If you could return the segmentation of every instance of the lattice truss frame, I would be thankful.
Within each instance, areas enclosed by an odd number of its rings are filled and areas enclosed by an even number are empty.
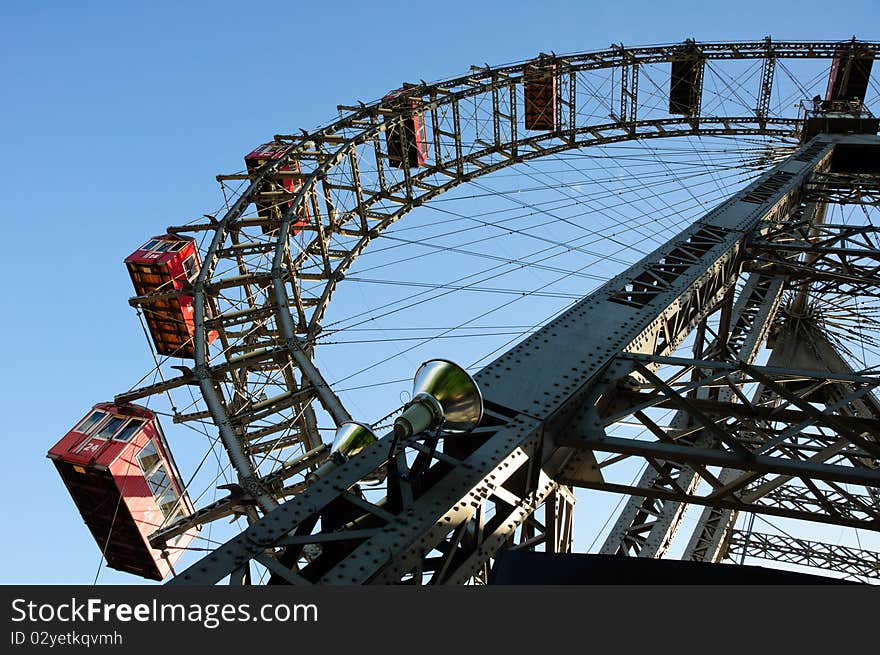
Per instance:
[[[831,172],[832,153],[839,142],[877,148],[878,138],[821,135],[667,243],[476,374],[486,400],[487,417],[467,439],[441,433],[411,437],[389,454],[390,435],[283,505],[177,577],[174,582],[216,582],[253,560],[270,569],[274,583],[456,583],[485,580],[488,564],[499,547],[542,547],[551,552],[567,547],[559,541],[558,498],[572,486],[609,490],[676,506],[695,503],[719,512],[751,512],[875,530],[878,525],[877,490],[880,486],[878,408],[873,392],[880,379],[870,371],[854,372],[808,320],[790,318],[773,337],[779,344],[803,342],[791,336],[812,328],[825,351],[813,357],[819,368],[753,364],[754,354],[770,330],[784,291],[798,292],[805,278],[761,271],[768,242],[790,245],[794,233],[806,246],[782,262],[808,257],[818,281],[839,267],[842,252],[823,224],[824,212],[809,191],[813,176]],[[658,473],[654,485],[607,483],[601,470],[632,456],[644,458]],[[357,483],[385,465],[388,472],[388,494],[379,501],[366,499]],[[624,417],[635,417],[650,431],[653,441],[613,436],[608,429]],[[650,417],[653,408],[680,409],[680,420],[664,428]],[[670,357],[695,330],[694,358]],[[876,243],[869,237],[859,251],[857,261],[876,259]],[[862,284],[877,283],[873,270],[866,267]],[[598,465],[596,452],[619,455]],[[698,493],[697,477],[710,485],[709,493]],[[562,367],[553,351],[572,353]],[[804,220],[816,226],[806,232],[815,238],[802,238]],[[679,480],[684,469],[691,470],[689,483]],[[804,483],[798,490],[787,483],[795,478]]]
[[[880,559],[877,552],[782,535],[733,530],[728,537],[726,559],[737,563],[744,554],[753,557],[773,560],[795,565],[834,570],[849,575],[876,579],[880,574]]]
[[[474,67],[468,75],[437,83],[405,84],[398,95],[357,107],[340,107],[341,119],[326,127],[297,135],[274,135],[290,147],[282,158],[267,165],[252,180],[245,174],[218,176],[222,183],[249,180],[221,218],[169,229],[175,233],[210,235],[201,273],[188,292],[195,296],[195,362],[178,376],[116,396],[121,403],[186,386],[197,386],[205,404],[177,414],[175,421],[201,421],[216,425],[242,488],[188,519],[189,525],[243,512],[253,520],[289,506],[278,502],[305,490],[302,474],[326,457],[312,403],[317,401],[337,424],[352,418],[312,361],[314,345],[331,297],[355,260],[376,237],[413,209],[452,188],[508,166],[572,149],[631,140],[701,135],[798,137],[803,119],[770,115],[770,98],[778,59],[829,59],[839,53],[840,42],[773,42],[768,39],[759,42],[694,44],[701,80],[716,60],[760,60],[761,69],[752,106],[738,115],[717,115],[719,104],[703,98],[692,115],[672,116],[646,88],[657,87],[647,70],[682,57],[682,45],[633,48],[615,46],[605,51],[564,56],[544,55],[530,62],[498,67]],[[485,575],[492,548],[511,543],[510,524],[519,543],[563,550],[570,541],[570,526],[557,519],[571,514],[565,481],[600,488],[598,467],[581,442],[559,448],[546,442],[547,421],[490,400],[487,426],[481,427],[490,442],[509,432],[531,435],[517,446],[519,467],[504,460],[505,477],[471,496],[483,518],[453,512],[458,530],[434,556],[439,568],[404,560],[373,580],[462,581]],[[745,265],[765,291],[767,275],[794,275],[793,251],[803,254],[803,246],[817,249],[829,283],[861,284],[874,263],[871,236],[826,227],[826,242],[793,229],[788,215],[775,205],[770,219],[753,244],[738,242],[728,256],[705,270],[712,282],[654,317],[655,326],[639,338],[666,344],[651,356],[659,357],[694,328],[705,331],[706,316],[733,311],[732,281]],[[618,302],[640,312],[657,300],[658,290],[676,287],[679,274],[733,238],[728,226],[697,225],[673,254],[682,260],[670,269],[665,259],[616,291]],[[820,170],[783,203],[787,213],[809,201],[876,203],[876,179],[847,179]],[[527,131],[521,126],[523,83],[536,70],[553,70],[556,93],[556,130]],[[390,129],[406,136],[404,125],[416,115],[424,121],[429,146],[427,162],[415,169],[390,164],[385,138]],[[296,543],[335,543],[324,531],[319,540],[300,534],[277,561],[263,553],[258,559],[282,578],[304,581],[326,566],[333,548],[324,546],[323,565],[310,561]],[[412,441],[396,456],[400,470],[449,468],[455,470],[474,455]],[[339,496],[379,522],[391,523],[391,514],[347,490]],[[253,212],[254,198],[274,195],[281,210],[274,219]],[[621,359],[616,365],[655,369],[670,362]],[[567,462],[547,474],[544,456],[548,451]],[[859,51],[876,55],[880,44],[858,42]],[[408,482],[404,473],[398,503],[406,504]],[[741,311],[759,313],[769,323],[767,312],[753,303]],[[161,532],[157,544],[183,528],[183,524]],[[771,200],[793,184],[770,187]],[[306,578],[293,573],[299,565],[313,568]],[[462,564],[463,552],[470,548],[481,552]],[[723,443],[741,456],[736,438]],[[334,525],[333,511],[317,523]],[[210,331],[220,334],[214,345],[207,344]],[[726,375],[749,377],[750,371],[737,370]],[[732,326],[725,338],[734,341],[738,331]],[[701,502],[686,493],[677,499]],[[363,457],[363,466],[381,459]],[[288,191],[291,177],[298,190]]]

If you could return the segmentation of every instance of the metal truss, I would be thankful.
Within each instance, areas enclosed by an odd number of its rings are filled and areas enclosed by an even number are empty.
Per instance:
[[[800,320],[807,312],[807,291],[820,297],[829,293],[872,296],[876,294],[876,260],[878,256],[874,228],[869,225],[855,226],[831,225],[824,222],[824,209],[832,200],[830,193],[816,193],[818,188],[829,190],[823,181],[836,179],[835,193],[842,191],[845,179],[859,185],[866,176],[816,172],[807,185],[808,196],[813,202],[801,219],[764,231],[753,243],[746,269],[774,276],[799,293],[785,310],[789,315],[776,337],[771,361],[781,366],[797,364],[805,368],[854,373],[812,320]],[[701,478],[692,468],[671,462],[661,462],[663,476],[650,467],[639,484],[642,489],[666,485],[664,498],[648,495],[631,499],[606,540],[603,551],[654,557],[662,557],[680,523],[686,506],[671,500],[667,481],[673,477],[677,486],[692,492]],[[686,559],[718,561],[723,555],[737,515],[736,509],[707,506],[685,552]],[[774,485],[764,485],[763,494],[751,488],[748,495],[759,503],[778,507],[783,515],[793,510],[823,513],[823,505],[834,507],[834,513],[854,518],[853,509],[839,502],[835,492],[818,494],[822,502],[818,505],[812,489],[797,488],[796,493],[787,493],[781,479]],[[855,389],[852,385],[827,381],[821,397],[831,411],[877,419],[880,408],[870,392],[854,402],[840,403],[841,399]],[[759,383],[754,402],[775,407],[787,400]],[[723,484],[731,484],[737,472],[724,469],[718,477]],[[871,507],[871,497],[865,497],[853,507]],[[732,391],[728,388],[717,392],[729,399]],[[808,348],[792,348],[795,343],[808,344]],[[736,360],[746,359],[740,350]],[[859,197],[850,190],[846,197]],[[771,322],[762,321],[766,328]]]
[[[830,512],[838,516],[853,520],[873,516],[878,506],[878,490],[872,486],[867,487],[864,496],[838,485],[827,487],[817,494],[815,487],[804,487],[788,484],[788,478],[780,478],[775,481],[759,480],[749,485],[748,496],[760,504],[779,508],[781,516],[791,511],[802,514]],[[786,330],[787,336],[774,352],[777,361],[789,362],[793,359],[812,361],[814,370],[833,370],[853,375],[851,367],[845,362],[836,349],[809,321],[790,320]],[[720,561],[725,555],[729,537],[738,516],[735,508],[705,507],[684,553],[684,558],[702,561]],[[805,387],[806,394],[801,398],[810,398],[813,402],[820,399],[832,411],[873,421],[880,417],[880,404],[873,393],[866,393],[856,397],[856,386],[844,380],[829,380],[821,387],[812,391]],[[837,456],[844,452],[845,441],[838,441],[817,452],[813,459]],[[730,484],[737,475],[737,471],[725,470],[718,476],[724,484]],[[871,468],[877,468],[877,460],[868,458],[856,463]],[[765,403],[772,394],[760,388],[759,393]],[[867,523],[868,528],[877,529],[876,519]],[[866,432],[876,438],[876,429],[870,429]]]
[[[120,394],[117,403],[195,387],[202,402],[175,413],[174,422],[199,422],[216,428],[239,480],[228,496],[152,535],[156,548],[197,524],[243,514],[253,525],[175,581],[247,580],[252,560],[272,571],[274,583],[455,583],[485,580],[492,555],[500,548],[541,548],[562,553],[571,547],[572,485],[633,494],[633,512],[614,534],[629,535],[629,552],[662,555],[680,522],[685,502],[719,512],[711,538],[727,543],[719,529],[743,510],[877,529],[875,496],[877,451],[872,374],[838,370],[823,398],[829,410],[816,410],[810,395],[821,380],[815,370],[752,365],[778,314],[783,293],[809,287],[816,292],[876,295],[876,234],[873,228],[821,224],[814,219],[815,207],[832,203],[878,204],[877,175],[834,170],[831,153],[837,143],[857,148],[876,144],[871,137],[818,136],[755,182],[477,374],[489,408],[485,422],[464,440],[441,433],[407,440],[389,455],[389,438],[310,487],[304,477],[328,456],[318,431],[316,402],[337,425],[352,417],[313,361],[315,343],[332,296],[359,255],[387,229],[416,207],[481,176],[549,155],[602,144],[684,136],[771,136],[794,141],[803,136],[803,119],[771,115],[770,102],[777,63],[785,59],[830,59],[849,46],[874,57],[879,43],[765,41],[689,44],[701,90],[705,69],[717,61],[750,60],[761,63],[760,85],[744,113],[708,112],[698,93],[693,113],[672,117],[647,101],[648,67],[680,58],[683,44],[542,56],[555,74],[556,118],[553,130],[525,130],[520,119],[528,61],[501,67],[473,67],[469,74],[434,83],[404,84],[397,97],[340,109],[340,120],[314,131],[274,136],[289,147],[285,155],[254,174],[218,175],[224,194],[238,180],[244,190],[230,196],[225,214],[168,231],[208,236],[201,272],[193,284],[196,360],[155,383]],[[426,126],[428,157],[421,167],[396,166],[388,152],[387,136],[417,115]],[[594,451],[614,453],[613,463],[641,457],[653,470],[638,487],[605,482]],[[656,441],[642,441],[607,433],[611,419],[632,414]],[[384,465],[389,471],[387,496],[375,500],[359,482]],[[804,498],[783,500],[784,480],[809,479]],[[691,360],[671,356],[694,330],[697,334]],[[679,412],[670,426],[659,425],[653,412],[670,408]],[[598,92],[589,76],[609,73],[616,83]],[[553,353],[564,348],[573,358],[562,367]],[[865,493],[851,493],[843,484],[862,486]],[[748,401],[747,388],[758,387],[762,392]],[[255,213],[256,200],[272,211]]]
[[[880,205],[880,183],[875,175],[863,173],[838,173],[815,174],[808,188],[809,197],[828,203],[847,204]]]
[[[690,406],[679,411],[688,417],[698,410],[730,434],[740,436],[753,452],[755,443],[762,446],[757,452],[765,453],[771,444],[784,445],[789,454],[801,450],[799,458],[816,462],[855,455],[861,451],[848,451],[846,439],[826,425],[813,404],[819,401],[827,406],[823,414],[835,414],[834,423],[859,442],[861,434],[877,435],[880,408],[872,392],[874,381],[862,387],[855,381],[856,375],[812,323],[789,319],[775,336],[775,349],[768,364],[777,364],[770,369],[750,367],[743,361],[703,368],[702,362],[681,360],[677,364],[699,370],[702,379],[680,391],[669,384],[661,385],[655,407]],[[694,494],[701,475],[694,467],[685,465],[682,461],[649,460],[654,464],[640,481],[641,495],[632,498],[606,541],[603,551],[650,557],[662,557],[681,521],[685,506],[674,499],[696,501]],[[739,466],[721,471],[711,493],[743,487],[738,499],[761,504],[764,512],[786,517],[835,522],[840,518],[876,527],[877,505],[872,495],[858,496],[836,484],[805,488],[786,485],[791,476],[777,476],[771,480],[752,472],[750,479]],[[724,535],[731,529],[737,515],[732,506],[708,505],[686,552],[686,558],[716,561],[723,553]],[[707,444],[706,429],[679,430],[674,431],[677,443]],[[871,457],[850,459],[852,466],[877,468],[876,447],[871,440],[864,443]],[[644,412],[647,406],[638,405],[636,414],[655,434],[658,428]],[[806,362],[811,373],[805,378],[794,366]],[[750,401],[741,390],[751,384],[756,390]],[[856,421],[856,427],[850,431],[837,421]],[[839,379],[827,373],[832,370],[843,374]],[[629,394],[637,399],[645,393]],[[797,434],[795,442],[786,438]],[[784,369],[785,377],[776,376]]]
[[[737,531],[730,533],[727,554],[727,558],[732,561],[738,561],[744,556],[768,559],[778,562],[829,570],[849,577],[856,576],[871,578],[880,578],[880,553],[861,549],[813,541],[782,535]]]
[[[248,529],[176,577],[174,583],[215,583],[255,561],[272,571],[272,582],[343,584],[378,583],[456,583],[482,579],[494,553],[501,547],[528,547],[538,539],[548,547],[559,548],[559,499],[563,484],[870,529],[878,525],[878,504],[862,502],[880,485],[878,419],[861,411],[880,379],[866,372],[805,369],[710,358],[711,348],[693,359],[674,356],[692,330],[715,331],[716,352],[749,349],[736,325],[751,321],[759,333],[768,326],[766,298],[778,295],[766,284],[765,271],[753,275],[751,289],[764,288],[763,298],[733,302],[738,281],[751,257],[750,246],[776,228],[802,220],[811,175],[830,171],[834,147],[878,147],[877,137],[819,135],[770,171],[476,374],[488,411],[481,425],[468,435],[420,434],[393,445],[390,434],[253,523]],[[680,487],[673,478],[661,489],[605,482],[606,470],[632,456],[662,469],[658,462],[676,462],[696,470],[709,489]],[[796,477],[805,482],[811,505],[767,502],[768,495]],[[377,500],[364,493],[360,482],[385,465],[388,473],[386,496]],[[624,417],[636,417],[651,439],[616,436],[609,430]],[[669,408],[686,412],[690,420],[666,427],[658,423],[656,411]],[[598,465],[593,453],[599,451],[620,455]],[[732,472],[728,480],[715,475],[719,468]],[[537,528],[530,527],[538,511],[544,515]],[[706,319],[720,313],[716,328]],[[744,389],[762,389],[750,397]],[[845,509],[834,505],[844,497]]]
[[[151,385],[118,395],[118,403],[186,387],[197,387],[205,405],[176,413],[175,422],[194,421],[216,425],[244,492],[256,500],[256,507],[264,513],[301,484],[301,480],[281,489],[263,478],[277,474],[278,462],[289,464],[321,444],[313,403],[318,402],[337,424],[352,418],[312,361],[314,344],[333,293],[354,261],[376,237],[412,209],[454,187],[509,166],[568,150],[635,139],[719,135],[798,137],[801,120],[768,114],[766,107],[772,82],[774,61],[785,58],[832,58],[842,45],[836,42],[764,42],[696,44],[701,68],[714,60],[761,60],[765,64],[755,115],[715,115],[709,112],[685,117],[659,115],[639,96],[638,82],[646,66],[674,61],[682,45],[630,48],[618,45],[606,51],[545,57],[555,68],[557,100],[556,127],[547,131],[525,131],[520,124],[522,87],[529,62],[499,67],[474,67],[469,74],[436,83],[405,84],[396,99],[340,108],[341,119],[319,130],[275,137],[290,145],[285,156],[261,169],[253,179],[244,173],[218,176],[220,182],[250,181],[242,193],[232,199],[225,216],[194,224],[169,228],[170,232],[211,235],[201,272],[193,287],[196,332],[194,365]],[[418,170],[392,165],[384,138],[414,115],[420,116],[427,129],[429,159]],[[588,75],[617,71],[622,85],[604,98],[590,85]],[[588,106],[602,106],[617,97],[621,113],[609,122],[596,121]],[[255,198],[276,208],[270,216],[252,214]],[[858,43],[865,52],[876,53],[880,44]],[[206,334],[215,330],[220,336],[209,348]],[[295,192],[283,183],[294,180]]]
[[[868,225],[836,225],[802,222],[774,229],[752,243],[750,270],[783,275],[792,283],[808,282],[813,293],[819,295],[833,293],[876,297],[878,292],[875,281],[880,270],[880,251],[877,247],[878,228]],[[792,260],[792,254],[806,254],[810,258],[806,261]]]
[[[607,436],[594,430],[582,438],[595,450],[636,455],[652,460],[672,460],[692,465],[710,485],[704,493],[674,485],[672,489],[626,488],[601,482],[581,485],[672,500],[876,530],[880,509],[868,502],[846,490],[842,484],[875,487],[880,444],[876,437],[880,424],[876,415],[869,417],[838,414],[872,393],[880,381],[876,376],[864,376],[826,371],[806,370],[668,358],[649,358],[632,355],[635,371],[644,375],[648,381],[640,391],[625,390],[619,393],[608,417],[596,417],[605,428],[625,416],[636,416],[658,439],[654,442]],[[711,432],[717,441],[730,447],[722,454],[717,447],[690,445],[681,435],[682,430],[664,429],[652,421],[646,409],[680,406],[697,420],[698,430]],[[736,389],[741,385],[763,386],[772,389],[775,402],[767,403],[764,394],[752,401],[737,391],[737,403],[688,397],[690,389],[707,386]],[[800,504],[779,502],[779,495],[770,504],[763,494],[797,476],[796,469],[808,475],[811,481]],[[820,412],[810,401],[830,386],[844,386],[851,391]],[[689,371],[697,368],[710,374],[697,382],[673,383]],[[650,371],[649,364],[662,364],[674,372],[671,380],[664,380]],[[736,475],[716,476],[707,469],[714,466],[737,471]],[[843,497],[853,501],[845,506],[831,500]]]
[[[783,278],[751,274],[731,311],[732,295],[726,298],[721,325],[727,327],[715,334],[708,329],[705,318],[699,327],[694,349],[694,357],[730,358],[748,362],[754,361],[776,314],[783,292]],[[646,557],[661,557],[667,550],[681,521],[685,506],[656,496],[633,496],[629,500],[608,535],[600,552],[608,554],[625,554]],[[639,483],[639,487],[645,489],[683,489],[692,494],[699,481],[699,475],[692,467],[673,461],[658,461],[648,466]],[[689,425],[689,413],[680,409],[671,422],[679,431],[685,431]],[[733,395],[733,387],[714,390],[715,398],[729,402]],[[693,443],[698,439],[703,446],[702,432],[692,432],[691,436],[681,436],[681,440]],[[694,395],[701,398],[709,398],[708,387],[694,389]]]
[[[761,125],[770,112],[770,105],[775,71],[776,59],[774,45],[769,37],[765,41],[767,51],[762,63],[761,79],[761,83],[755,111]]]

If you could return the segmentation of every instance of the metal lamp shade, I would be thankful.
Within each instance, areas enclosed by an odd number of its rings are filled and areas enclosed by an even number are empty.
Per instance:
[[[354,421],[341,424],[337,429],[335,437],[331,446],[328,459],[314,471],[306,475],[307,481],[314,482],[332,471],[338,466],[343,464],[360,453],[378,440],[378,439],[369,426]],[[363,480],[372,483],[381,481],[386,474],[384,466]]]
[[[431,395],[442,407],[444,420],[443,429],[450,431],[466,431],[476,426],[481,419],[483,411],[483,402],[480,390],[473,378],[461,367],[451,361],[440,359],[434,359],[421,364],[414,377],[413,397],[423,394]]]
[[[358,454],[378,440],[370,427],[358,422],[345,422],[339,426],[330,449],[331,457],[343,462]]]

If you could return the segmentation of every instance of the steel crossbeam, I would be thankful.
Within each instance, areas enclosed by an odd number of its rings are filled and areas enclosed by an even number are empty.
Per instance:
[[[600,549],[602,553],[635,555],[641,557],[662,557],[668,548],[683,517],[685,506],[652,496],[633,496],[626,503]],[[728,329],[723,332],[724,339],[715,339],[706,350],[717,355],[724,353],[734,344],[734,358],[750,362],[755,359],[778,308],[783,289],[783,280],[779,277],[770,277],[753,274],[749,278],[732,311]],[[670,483],[690,494],[694,492],[699,481],[699,474],[692,467],[672,461],[658,461],[659,469],[649,465],[639,482],[641,488],[669,488]],[[689,426],[689,413],[681,409],[671,422],[680,430]],[[733,388],[721,389],[717,394],[717,401],[728,401],[733,395]],[[698,390],[697,398],[708,398],[710,389],[703,387]],[[700,432],[689,438],[692,443]],[[702,340],[697,344],[702,349]]]
[[[782,535],[739,531],[735,530],[731,533],[728,544],[727,559],[737,561],[744,556],[768,559],[778,562],[823,569],[842,574],[847,577],[858,576],[872,578],[880,578],[880,553],[859,548],[855,548]]]

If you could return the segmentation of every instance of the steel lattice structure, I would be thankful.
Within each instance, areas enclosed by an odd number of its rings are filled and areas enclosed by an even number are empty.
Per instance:
[[[178,422],[210,420],[216,427],[241,485],[233,493],[153,535],[157,547],[192,526],[235,514],[248,515],[251,527],[173,579],[175,583],[249,581],[252,560],[272,572],[272,583],[461,583],[486,580],[493,554],[503,547],[566,552],[571,546],[572,487],[607,490],[631,496],[601,551],[655,557],[665,554],[688,504],[705,507],[685,556],[719,562],[739,543],[732,529],[741,511],[875,530],[879,528],[880,405],[874,395],[877,371],[853,369],[808,311],[808,294],[877,295],[878,257],[876,228],[825,222],[829,203],[876,205],[878,184],[876,121],[864,107],[849,110],[846,128],[834,127],[830,113],[815,108],[797,117],[773,116],[770,102],[778,60],[876,56],[880,44],[867,42],[761,42],[683,44],[541,57],[516,65],[475,67],[467,75],[441,82],[406,85],[396,96],[341,110],[341,119],[316,131],[274,137],[288,145],[285,155],[253,175],[218,175],[218,181],[249,180],[223,217],[168,230],[210,235],[200,274],[191,289],[195,310],[195,363],[175,377],[116,396],[120,404],[186,386],[198,387],[206,408],[174,417]],[[712,135],[786,137],[803,143],[788,156],[775,156],[759,178],[475,374],[487,412],[467,440],[441,433],[415,435],[391,446],[391,435],[309,486],[302,476],[326,458],[313,402],[338,425],[353,418],[313,361],[315,342],[332,296],[359,254],[409,211],[462,184],[511,166],[571,150],[618,142]],[[703,72],[713,61],[760,60],[761,82],[750,114],[718,115],[700,102]],[[679,60],[691,56],[699,72],[693,111],[677,116],[640,102],[639,82],[646,67]],[[536,70],[553,72],[556,126],[544,132],[522,127],[523,83]],[[417,115],[427,127],[429,155],[422,167],[392,166],[385,143]],[[607,481],[606,468],[630,457],[650,464],[641,480],[630,485]],[[387,496],[370,500],[357,483],[387,465]],[[609,97],[598,98],[588,75],[609,70],[618,73]],[[652,439],[615,436],[610,428],[624,419],[638,421]],[[247,214],[256,197],[277,197],[277,219]],[[588,98],[613,108],[605,122],[580,109]],[[266,452],[287,454],[284,465],[261,468]],[[671,425],[657,424],[656,409],[675,409]],[[773,355],[763,366],[755,360],[769,337]],[[795,548],[756,539],[766,553]],[[690,336],[695,341],[691,358],[677,352]],[[207,332],[218,331],[219,339],[209,346]],[[614,454],[600,466],[595,453]],[[815,560],[802,552],[790,561]],[[293,177],[296,193],[283,185]]]
[[[880,574],[880,561],[876,552],[844,547],[836,545],[761,533],[744,533],[740,531],[734,531],[729,535],[728,556],[733,561],[744,553],[757,557],[782,561],[789,563],[830,569],[845,573],[875,578]]]

